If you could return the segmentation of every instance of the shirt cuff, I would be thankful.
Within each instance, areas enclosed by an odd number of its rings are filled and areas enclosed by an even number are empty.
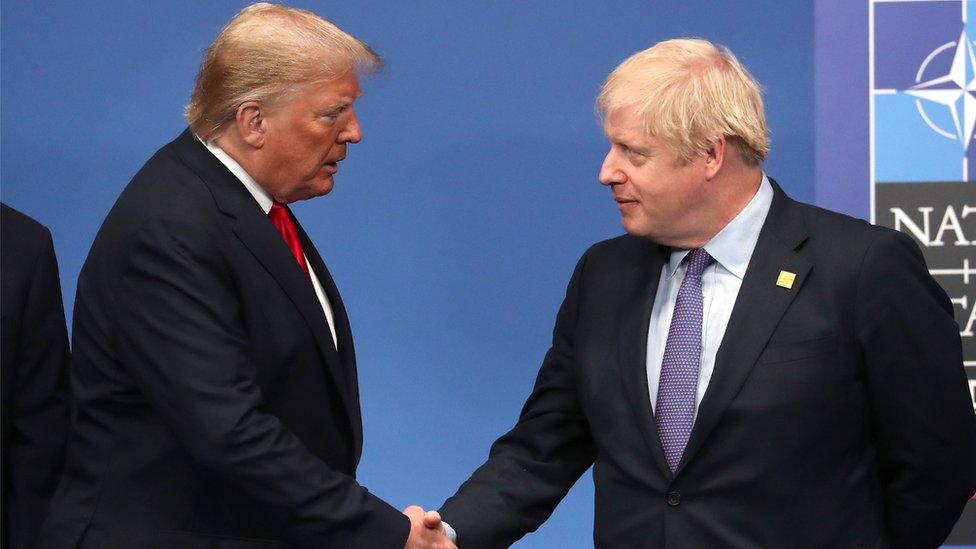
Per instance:
[[[452,541],[450,542],[457,544],[457,534],[455,530],[446,522],[442,521],[441,525],[444,527],[445,533],[447,537]]]

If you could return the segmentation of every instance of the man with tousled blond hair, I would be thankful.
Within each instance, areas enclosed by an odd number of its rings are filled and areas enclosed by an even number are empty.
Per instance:
[[[463,549],[506,547],[543,523],[579,476],[592,465],[596,496],[594,544],[602,548],[830,547],[935,548],[944,540],[976,486],[976,424],[962,365],[960,337],[948,298],[928,273],[917,245],[906,235],[791,200],[761,168],[770,145],[759,86],[730,51],[700,39],[665,40],[627,59],[609,75],[596,102],[610,146],[598,176],[618,206],[626,235],[596,244],[580,258],[556,319],[552,344],[516,426],[493,445],[488,459],[440,510],[450,534]]]
[[[55,496],[38,546],[45,548],[356,548],[451,547],[435,515],[414,506],[400,513],[359,485],[355,476],[363,442],[354,347],[349,322],[337,288],[317,250],[289,210],[287,204],[329,193],[348,146],[363,137],[353,104],[361,94],[357,76],[375,70],[381,61],[368,46],[313,13],[263,2],[243,9],[222,31],[206,53],[186,112],[190,127],[151,158],[128,184],[102,225],[79,278],[74,322],[74,360],[71,373],[76,409],[65,474]]]

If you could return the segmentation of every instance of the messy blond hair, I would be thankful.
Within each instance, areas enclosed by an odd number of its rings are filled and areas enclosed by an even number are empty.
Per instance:
[[[375,71],[381,66],[381,60],[367,45],[311,12],[276,4],[256,3],[243,9],[224,27],[208,49],[201,65],[185,115],[193,132],[207,142],[217,137],[227,123],[235,118],[237,108],[248,100],[272,104],[288,102],[306,84],[334,79],[354,70],[360,73]]]
[[[701,39],[674,39],[661,42],[626,59],[607,77],[596,100],[596,111],[604,121],[620,108],[634,107],[636,115],[642,118],[648,134],[661,139],[681,158],[687,161],[706,151],[714,140],[724,136],[732,146],[739,150],[743,159],[752,166],[760,163],[768,155],[770,142],[759,85],[728,49]]]

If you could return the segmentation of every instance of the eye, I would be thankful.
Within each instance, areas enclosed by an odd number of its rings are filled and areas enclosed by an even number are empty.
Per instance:
[[[639,152],[633,149],[629,146],[623,143],[617,143],[615,144],[622,153],[628,156],[642,156]]]
[[[627,145],[622,145],[623,151],[627,156],[633,160],[637,161],[641,161],[647,158],[647,156],[641,152],[638,151],[626,146]]]
[[[343,106],[341,107],[334,108],[319,114],[319,116],[327,121],[331,122],[335,122],[348,107]]]

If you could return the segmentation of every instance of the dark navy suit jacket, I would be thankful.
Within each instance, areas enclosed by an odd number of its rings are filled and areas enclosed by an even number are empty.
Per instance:
[[[361,450],[362,432],[354,347],[346,312],[332,278],[308,237],[299,229],[304,250],[333,307],[338,341],[337,352],[323,311],[313,289],[278,232],[245,187],[188,131],[158,151],[127,186],[101,227],[80,276],[74,315],[72,380],[77,406],[66,470],[44,530],[41,547],[210,547],[403,547],[410,521],[357,483],[355,473]]]
[[[50,231],[31,218],[5,205],[0,205],[0,264],[2,268],[0,302],[2,314],[2,344],[0,348],[0,391],[0,422],[2,465],[2,495],[0,499],[0,548],[23,549],[31,547],[60,476],[69,421],[68,410],[69,392],[67,384],[68,345],[57,263]]]
[[[594,541],[597,547],[662,548],[894,547],[916,549],[937,547],[947,535],[976,486],[976,424],[962,364],[960,336],[948,297],[929,274],[917,245],[906,235],[791,200],[775,185],[774,199],[738,294],[690,440],[674,475],[667,466],[652,414],[645,362],[649,318],[661,270],[671,251],[642,238],[624,236],[594,245],[579,262],[556,320],[553,342],[516,426],[493,445],[489,459],[442,507],[442,516],[456,529],[463,549],[505,547],[539,526],[583,471],[592,465],[596,494]],[[776,284],[781,270],[796,274],[789,289]]]

